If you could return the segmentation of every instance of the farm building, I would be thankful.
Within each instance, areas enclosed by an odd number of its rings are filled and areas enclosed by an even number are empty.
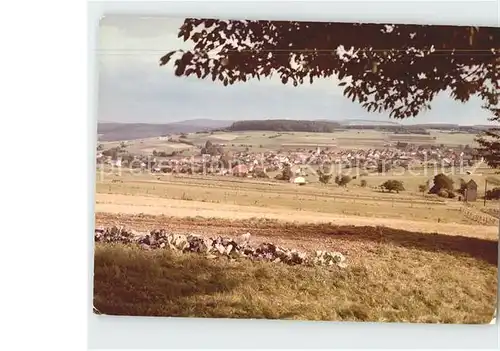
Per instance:
[[[466,185],[465,191],[464,194],[464,201],[469,202],[473,202],[477,200],[477,183],[473,180],[471,179]]]
[[[306,181],[304,177],[297,177],[293,179],[293,183],[295,184],[302,185],[306,184]]]

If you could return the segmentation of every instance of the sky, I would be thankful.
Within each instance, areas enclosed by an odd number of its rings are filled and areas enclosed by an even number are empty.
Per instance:
[[[337,78],[321,79],[311,85],[307,84],[296,86],[282,84],[276,79],[253,80],[224,87],[222,83],[190,77],[176,77],[172,65],[160,67],[158,61],[165,53],[177,49],[190,49],[192,44],[176,37],[179,29],[183,22],[183,18],[124,16],[108,16],[101,19],[97,52],[99,73],[98,98],[98,122],[146,123],[167,123],[201,118],[221,120],[265,119],[273,118],[300,119],[326,119],[330,120],[363,119],[378,121],[394,121],[385,113],[368,112],[358,103],[354,103],[342,95],[342,88],[337,86]],[[443,92],[431,104],[432,110],[420,113],[417,117],[398,122],[406,124],[423,123],[488,124],[488,112],[483,110],[479,98],[473,98],[465,104],[453,100]]]

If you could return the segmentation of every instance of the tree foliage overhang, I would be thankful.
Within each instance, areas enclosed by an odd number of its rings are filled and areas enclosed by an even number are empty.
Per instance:
[[[168,53],[159,60],[162,66],[174,59],[175,75],[180,76],[196,76],[201,79],[211,79],[227,85],[262,77],[279,76],[283,84],[299,85],[308,82],[312,84],[316,79],[337,76],[347,98],[360,103],[368,111],[389,111],[390,117],[400,119],[417,116],[422,110],[430,109],[430,103],[439,92],[448,91],[453,99],[466,103],[475,94],[483,100],[483,107],[492,112],[491,120],[500,121],[499,97],[500,93],[500,28],[490,27],[345,23],[283,21],[224,20],[187,18],[179,30],[178,37],[193,43],[193,47],[190,51],[176,50]],[[491,149],[491,137],[500,140],[499,130],[491,129],[481,141],[484,148]],[[500,142],[496,147],[500,151]]]

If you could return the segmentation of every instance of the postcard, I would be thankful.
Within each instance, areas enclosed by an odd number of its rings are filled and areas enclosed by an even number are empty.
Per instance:
[[[347,23],[127,16],[106,16],[101,20],[99,34],[98,141],[96,147],[94,313],[106,315],[315,320],[334,321],[487,324],[496,319],[500,198],[500,103],[500,28],[366,23]]]

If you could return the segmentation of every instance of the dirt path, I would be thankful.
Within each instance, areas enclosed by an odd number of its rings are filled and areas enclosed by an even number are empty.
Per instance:
[[[340,215],[305,211],[295,211],[283,209],[272,209],[261,207],[210,203],[195,201],[190,201],[166,199],[162,199],[151,197],[113,194],[96,194],[95,213],[103,213],[132,215],[136,214],[159,215],[179,217],[194,217],[199,216],[208,218],[237,219],[241,220],[255,218],[264,218],[290,222],[305,223],[331,223],[337,225],[376,226],[384,226],[395,229],[427,233],[438,233],[452,235],[460,235],[494,240],[498,240],[498,226],[479,226],[449,223],[437,223],[396,219]]]

